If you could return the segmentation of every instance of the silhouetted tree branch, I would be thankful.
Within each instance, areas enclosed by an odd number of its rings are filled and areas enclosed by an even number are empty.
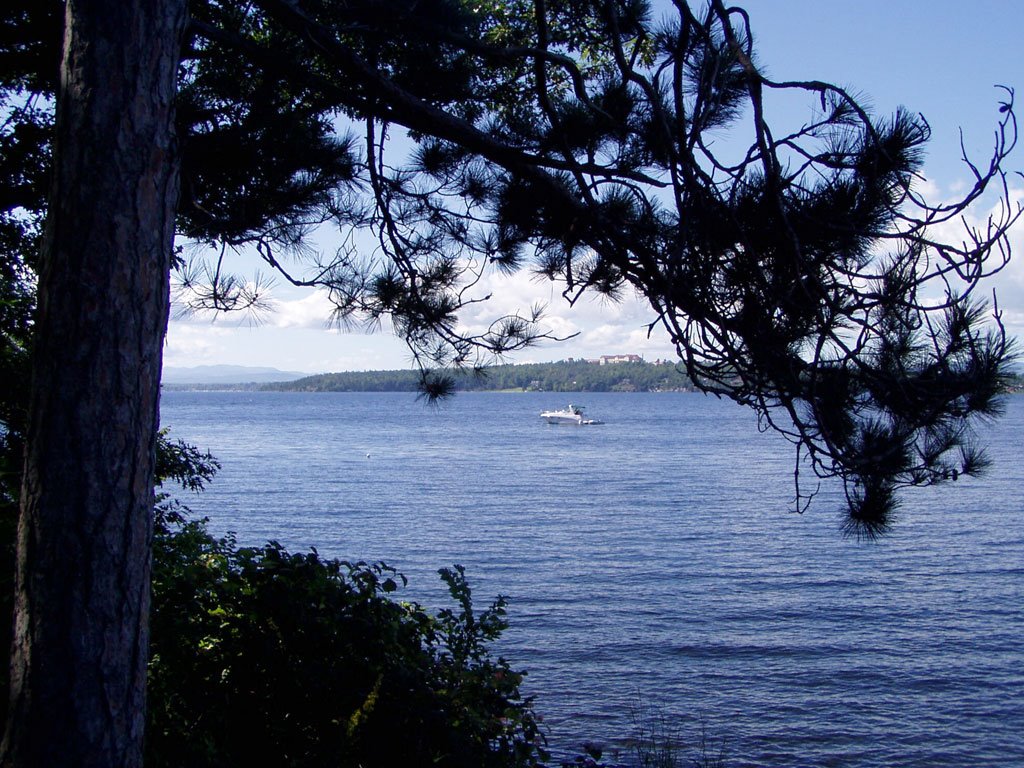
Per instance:
[[[761,74],[746,12],[714,2],[702,13],[676,2],[676,17],[657,27],[644,3],[534,3],[508,39],[488,34],[489,23],[453,7],[446,24],[420,19],[418,5],[396,4],[386,19],[363,17],[359,36],[338,23],[329,4],[263,0],[258,5],[271,25],[305,42],[296,67],[331,73],[318,92],[364,122],[363,151],[351,174],[367,191],[339,210],[339,223],[373,232],[373,257],[350,250],[311,281],[329,288],[339,320],[393,318],[425,370],[481,364],[542,337],[539,312],[505,318],[483,334],[469,334],[457,324],[460,310],[487,297],[475,290],[488,270],[510,273],[525,267],[562,282],[567,300],[592,291],[614,296],[629,288],[646,296],[697,386],[755,408],[765,426],[783,432],[798,447],[797,506],[810,499],[800,476],[801,456],[817,477],[840,477],[846,485],[852,529],[872,535],[887,528],[898,487],[933,483],[978,471],[985,463],[970,441],[972,420],[994,414],[1012,350],[997,316],[987,312],[978,288],[1009,259],[1007,232],[1021,214],[1010,198],[1003,166],[1018,137],[1011,89],[1006,88],[992,153],[983,165],[964,157],[974,185],[956,201],[931,203],[919,191],[921,156],[931,130],[923,118],[902,110],[879,120],[842,88],[818,81],[774,82]],[[416,24],[463,76],[443,94],[376,62],[366,43]],[[813,108],[804,126],[776,129],[767,118],[773,96],[805,93]],[[941,233],[990,193],[1002,201],[995,215],[950,242]],[[433,394],[445,393],[444,378],[432,377]]]

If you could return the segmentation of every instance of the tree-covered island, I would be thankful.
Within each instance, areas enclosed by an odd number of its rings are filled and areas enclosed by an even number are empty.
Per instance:
[[[698,391],[689,377],[672,363],[624,363],[602,366],[582,361],[568,361],[491,366],[480,374],[461,372],[453,378],[458,391],[590,392],[645,392]],[[286,392],[417,392],[419,384],[419,373],[411,370],[343,372],[314,375],[290,381],[236,386],[240,388]],[[1024,375],[1009,374],[1005,383],[1006,392],[1012,394],[1024,392]],[[231,389],[236,387],[220,385],[183,385],[177,388],[202,389]]]
[[[555,362],[494,365],[478,372],[460,370],[452,375],[456,391],[561,392],[693,392],[699,390],[679,366],[669,362],[629,362],[601,365],[591,361],[570,359]],[[263,383],[240,381],[233,383],[178,383],[164,385],[166,389],[199,391],[236,390],[285,392],[419,392],[420,373],[413,369],[350,371],[311,375],[286,381]],[[1024,375],[1008,374],[1004,383],[1006,394],[1024,393]]]
[[[693,391],[693,382],[677,365],[670,363],[622,362],[603,365],[583,360],[568,360],[557,362],[491,366],[480,372],[463,371],[452,376],[455,388],[460,391],[610,392]],[[419,383],[418,372],[409,370],[328,373],[291,381],[261,385],[258,389],[266,391],[340,392],[362,392],[417,391]]]

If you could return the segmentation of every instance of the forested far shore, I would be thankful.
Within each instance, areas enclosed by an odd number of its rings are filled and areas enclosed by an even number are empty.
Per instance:
[[[616,363],[603,365],[572,360],[546,363],[514,364],[489,367],[478,373],[467,371],[454,373],[457,391],[644,392],[693,391],[697,388],[679,366],[671,363]],[[235,382],[164,383],[163,388],[173,391],[268,391],[291,392],[417,392],[420,379],[419,372],[415,370],[387,370],[319,374],[284,382]],[[1012,394],[1024,393],[1024,374],[1014,374],[1007,382],[1006,391]]]
[[[466,371],[453,373],[457,391],[532,391],[583,392],[690,391],[694,389],[692,381],[677,365],[670,363],[623,362],[603,365],[574,360],[545,363],[513,364],[488,367],[480,372]],[[257,389],[265,391],[331,392],[356,392],[417,391],[420,380],[420,372],[413,370],[343,372],[317,375],[292,381],[260,385]]]

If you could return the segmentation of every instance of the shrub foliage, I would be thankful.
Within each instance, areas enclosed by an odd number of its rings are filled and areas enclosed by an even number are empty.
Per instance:
[[[477,613],[462,567],[440,571],[456,606],[432,615],[418,604],[394,599],[406,579],[387,565],[326,559],[316,552],[292,553],[275,541],[256,548],[239,547],[232,537],[212,537],[203,521],[189,521],[176,504],[159,504],[155,538],[147,764],[153,766],[232,766],[239,765],[316,766],[530,766],[543,759],[543,738],[529,700],[520,695],[521,674],[489,654],[488,645],[507,627],[503,597]]]

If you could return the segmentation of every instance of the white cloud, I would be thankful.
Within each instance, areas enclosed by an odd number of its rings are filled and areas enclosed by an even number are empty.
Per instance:
[[[223,362],[223,352],[235,329],[214,326],[209,323],[202,324],[172,321],[169,325],[164,348],[164,364],[168,366],[193,366],[206,363],[214,364]]]
[[[462,330],[473,333],[482,333],[497,317],[512,314],[527,316],[534,305],[541,305],[545,309],[540,324],[542,330],[565,342],[545,342],[532,349],[516,354],[514,361],[562,359],[566,357],[596,357],[607,354],[640,354],[650,359],[672,356],[672,348],[660,327],[648,338],[647,326],[655,320],[655,314],[644,299],[629,291],[618,301],[588,293],[572,304],[562,295],[563,285],[523,270],[512,275],[489,274],[474,288],[473,297],[489,296],[488,300],[469,306],[460,317]]]
[[[1012,257],[1005,271],[1005,277],[1007,281],[1013,284],[1020,290],[1024,291],[1024,220],[1019,220],[1014,228],[1008,235]],[[1024,206],[1024,188],[1016,188],[1011,191],[1011,196],[1015,205]],[[1020,299],[1024,304],[1024,295]]]
[[[1001,313],[1002,321],[1007,332],[1011,336],[1024,341],[1024,311],[1017,309],[1006,310]]]
[[[189,367],[206,364],[224,364],[254,366],[268,366],[290,371],[319,372],[407,368],[411,366],[408,350],[400,340],[388,333],[345,333],[321,327],[224,325],[206,322],[177,320],[169,324],[163,364],[170,367]]]
[[[275,300],[273,310],[266,318],[268,324],[278,328],[298,328],[323,329],[327,327],[331,317],[332,305],[325,291],[318,290],[309,292],[301,298],[290,300]]]
[[[1011,256],[1008,264],[997,273],[979,284],[974,295],[990,304],[995,291],[1006,329],[1012,335],[1019,336],[1024,330],[1021,320],[1024,316],[1024,220],[1018,220],[1007,236]],[[932,240],[954,244],[971,243],[968,228],[984,236],[988,229],[988,220],[998,222],[1004,220],[1006,213],[1004,202],[990,194],[978,200],[963,217],[957,217],[933,226],[928,233]],[[949,204],[962,197],[967,187],[962,181],[944,189],[930,182],[921,182],[916,190],[932,205]],[[1024,188],[1017,186],[1009,190],[1010,205],[1017,206],[1024,204]],[[936,304],[942,301],[941,285],[936,283],[925,297],[926,302]],[[991,255],[989,269],[994,268],[1002,256],[995,250]],[[963,289],[966,283],[953,283],[954,289]]]

